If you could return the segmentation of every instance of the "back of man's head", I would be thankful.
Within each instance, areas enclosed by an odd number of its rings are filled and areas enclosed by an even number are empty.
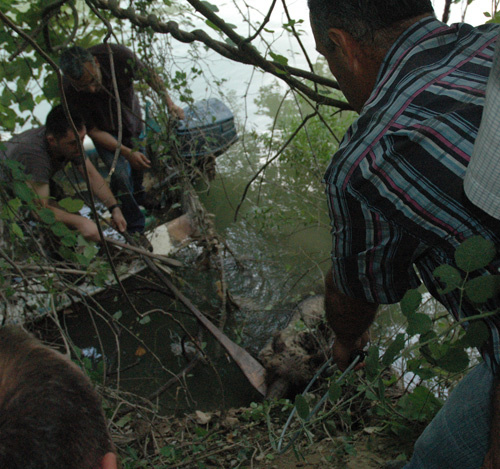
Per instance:
[[[65,50],[61,55],[60,60],[60,68],[64,74],[74,80],[80,80],[84,73],[84,64],[87,62],[94,62],[94,56],[87,50],[79,46],[75,46]]]
[[[70,123],[66,116],[62,105],[55,105],[46,117],[46,133],[52,135],[58,139],[65,136],[72,128]],[[74,110],[71,110],[71,117],[77,130],[81,130],[85,124],[84,120],[80,113]]]
[[[311,19],[317,34],[325,46],[328,45],[328,28],[338,28],[348,32],[358,41],[372,41],[377,32],[395,27],[401,23],[421,15],[434,13],[431,0],[308,0]]]
[[[0,467],[7,469],[100,469],[104,456],[114,450],[109,434],[99,398],[88,378],[72,363],[59,353],[47,347],[19,328],[5,327],[0,329]]]

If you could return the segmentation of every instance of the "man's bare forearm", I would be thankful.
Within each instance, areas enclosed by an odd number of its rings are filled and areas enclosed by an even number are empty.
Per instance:
[[[327,321],[334,332],[337,339],[345,343],[353,343],[363,335],[368,329],[372,323],[375,317],[378,305],[361,299],[351,298],[340,292],[333,282],[331,271],[329,271],[325,281],[325,309]]]
[[[97,170],[93,164],[87,158],[86,163],[86,167],[89,178],[90,186],[93,194],[99,198],[103,204],[107,207],[117,204],[117,200],[113,194],[107,183]],[[83,171],[83,168],[80,169]]]
[[[112,135],[108,132],[101,130],[97,128],[94,128],[90,130],[89,129],[88,134],[94,143],[101,146],[105,149],[111,152],[114,152],[118,146],[118,140]],[[126,157],[132,150],[128,147],[122,144],[120,146],[120,153]]]

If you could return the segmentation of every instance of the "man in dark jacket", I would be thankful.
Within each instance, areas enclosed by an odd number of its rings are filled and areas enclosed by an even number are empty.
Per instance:
[[[134,81],[144,78],[157,93],[164,95],[170,113],[180,119],[184,118],[183,110],[173,103],[160,78],[151,70],[127,47],[114,44],[101,44],[86,49],[76,46],[66,50],[61,56],[60,65],[64,75],[64,93],[70,107],[76,109],[83,114],[88,126],[88,134],[93,141],[100,157],[109,169],[113,166],[115,151],[119,148],[119,156],[115,164],[115,170],[111,177],[111,188],[121,201],[123,213],[128,224],[128,231],[132,233],[144,231],[145,218],[139,207],[149,205],[142,183],[144,170],[150,168],[150,161],[141,149],[139,137],[143,128],[140,106],[134,87]],[[121,141],[117,141],[121,130]],[[113,84],[116,79],[116,90]]]

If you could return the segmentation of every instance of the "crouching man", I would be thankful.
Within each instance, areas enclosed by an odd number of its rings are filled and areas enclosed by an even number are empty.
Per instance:
[[[106,206],[111,214],[114,227],[120,232],[125,232],[127,225],[120,207],[116,199],[105,181],[88,158],[83,164],[80,154],[78,139],[82,142],[86,134],[86,127],[82,117],[72,112],[72,118],[78,133],[78,137],[74,133],[61,105],[57,105],[47,115],[45,126],[29,130],[15,136],[5,144],[5,157],[23,164],[28,178],[28,182],[39,198],[40,205],[51,210],[54,214],[56,220],[64,223],[70,228],[78,230],[86,240],[100,242],[99,232],[95,222],[78,214],[70,213],[62,209],[54,199],[50,189],[53,176],[70,162],[83,174],[86,169],[89,179],[91,192],[100,199]]]

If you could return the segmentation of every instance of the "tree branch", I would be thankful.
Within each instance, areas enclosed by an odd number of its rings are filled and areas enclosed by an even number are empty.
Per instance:
[[[200,42],[224,57],[237,62],[257,67],[271,74],[284,81],[292,88],[299,91],[312,100],[320,104],[331,106],[344,110],[351,110],[349,104],[343,101],[331,98],[315,91],[295,77],[305,78],[319,84],[335,89],[339,89],[336,82],[309,72],[301,70],[268,60],[261,55],[259,51],[244,38],[238,35],[232,28],[213,12],[200,0],[187,0],[197,11],[223,32],[234,45],[230,45],[224,42],[213,39],[205,31],[198,29],[188,32],[180,29],[178,23],[174,21],[162,22],[154,15],[138,15],[133,8],[124,9],[119,7],[117,0],[91,0],[97,8],[110,11],[117,19],[127,19],[134,25],[141,28],[150,28],[154,31],[161,34],[169,34],[177,40],[184,43]]]

